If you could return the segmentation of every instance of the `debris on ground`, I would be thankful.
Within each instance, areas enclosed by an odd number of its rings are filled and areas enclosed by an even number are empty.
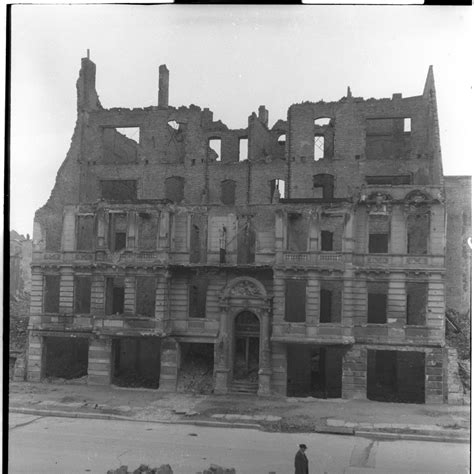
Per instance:
[[[212,393],[214,384],[213,375],[213,368],[209,366],[208,362],[205,358],[196,357],[181,367],[177,387],[178,392],[185,392],[197,394],[208,394]]]
[[[122,465],[119,469],[113,470],[108,470],[106,474],[173,474],[172,467],[168,464],[162,465],[158,468],[151,468],[147,465],[142,464],[138,468],[133,471],[128,471],[128,466]],[[236,474],[235,468],[227,468],[213,464],[211,464],[209,468],[203,471],[199,471],[195,474]]]

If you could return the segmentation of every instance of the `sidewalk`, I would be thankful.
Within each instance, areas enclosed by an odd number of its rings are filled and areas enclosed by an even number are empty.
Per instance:
[[[11,412],[50,416],[64,416],[196,424],[211,426],[252,427],[268,431],[299,432],[318,432],[387,438],[420,439],[463,442],[469,441],[470,429],[470,406],[401,404],[357,400],[269,397],[265,398],[247,395],[198,395],[178,393],[161,393],[155,390],[118,388],[113,386],[90,386],[76,381],[75,383],[10,383],[9,406]]]

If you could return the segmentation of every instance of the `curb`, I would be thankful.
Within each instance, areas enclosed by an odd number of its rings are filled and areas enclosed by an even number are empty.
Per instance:
[[[10,408],[9,412],[14,413],[34,415],[43,416],[72,418],[93,419],[119,421],[127,421],[147,423],[170,424],[176,424],[223,428],[241,428],[262,430],[262,426],[255,423],[238,423],[198,420],[150,420],[144,420],[118,415],[109,415],[98,413],[88,413],[74,412],[55,410],[48,410],[21,408]]]
[[[455,436],[451,433],[441,432],[437,432],[437,434],[431,434],[435,432],[423,433],[400,433],[376,431],[371,431],[355,430],[354,435],[356,436],[373,438],[391,440],[405,440],[428,441],[434,442],[457,443],[470,443],[470,436]]]

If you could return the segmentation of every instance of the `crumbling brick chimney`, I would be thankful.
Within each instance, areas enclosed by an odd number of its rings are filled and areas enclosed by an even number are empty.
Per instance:
[[[268,111],[264,105],[260,105],[258,111],[258,117],[261,122],[267,126],[268,126],[268,120],[269,116]]]
[[[159,86],[158,107],[168,107],[169,95],[169,71],[164,64],[159,66]]]

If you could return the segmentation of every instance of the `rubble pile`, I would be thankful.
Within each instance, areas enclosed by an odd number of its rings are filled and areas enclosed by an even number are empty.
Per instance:
[[[114,385],[122,387],[135,388],[146,388],[157,389],[159,386],[159,378],[155,377],[145,376],[138,373],[127,372],[126,373],[122,373],[115,376],[113,381]]]
[[[114,470],[108,470],[106,474],[169,474],[173,474],[171,466],[167,464],[166,465],[162,465],[158,468],[151,468],[147,465],[141,464],[136,470],[132,471],[128,471],[128,466],[124,465],[118,469]],[[210,468],[203,471],[199,471],[195,474],[236,474],[236,470],[233,468],[225,468],[211,463]]]
[[[199,394],[208,394],[212,393],[214,384],[213,377],[213,369],[205,358],[199,357],[194,357],[196,358],[186,360],[186,363],[181,366],[178,382],[178,386],[177,388],[178,392],[183,392]]]
[[[29,293],[23,293],[18,296],[14,296],[10,295],[9,307],[10,311],[10,330],[9,334],[10,350],[22,352],[26,349],[27,341],[27,329],[29,317],[30,296]]]
[[[456,348],[458,355],[458,359],[459,375],[465,390],[470,391],[471,364],[470,360],[471,354],[471,342],[470,337],[471,331],[471,327],[469,314],[463,315],[456,311],[448,309],[446,313],[446,341],[449,347]]]

